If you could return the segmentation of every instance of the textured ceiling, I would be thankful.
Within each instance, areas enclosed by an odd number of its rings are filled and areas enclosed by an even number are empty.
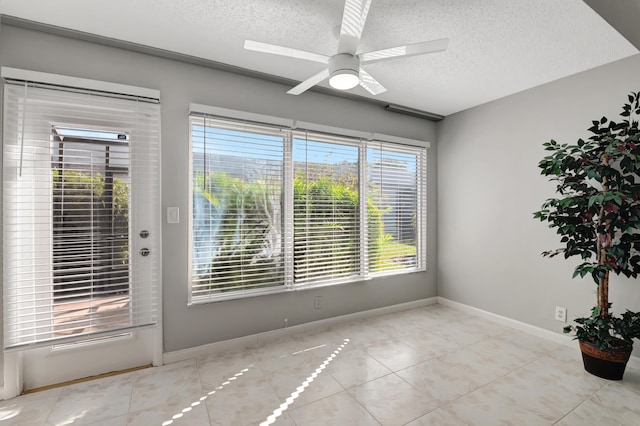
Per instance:
[[[366,51],[446,37],[451,40],[446,52],[368,65],[366,69],[389,90],[376,99],[446,115],[638,53],[632,45],[581,0],[373,0],[363,34],[359,51]],[[336,53],[337,43],[335,32],[341,21],[344,0],[82,0],[0,0],[0,13],[7,15],[177,52],[300,81],[322,70],[322,64],[243,50],[243,41],[249,39],[330,55]],[[360,96],[373,97],[357,86],[351,92]]]

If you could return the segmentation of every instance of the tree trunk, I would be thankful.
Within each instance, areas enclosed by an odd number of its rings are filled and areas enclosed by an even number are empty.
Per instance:
[[[609,314],[608,310],[609,308],[608,294],[609,280],[609,271],[607,270],[604,277],[599,279],[597,291],[597,298],[598,306],[600,309],[600,316],[608,316]]]
[[[596,228],[597,242],[598,263],[601,267],[607,264],[607,249],[610,245],[613,237],[609,234],[610,230],[610,222],[605,220],[604,202],[600,210],[598,223]],[[599,278],[597,292],[597,302],[600,309],[600,315],[605,317],[608,316],[609,303],[608,298],[609,272],[608,268],[605,272],[604,277]],[[597,232],[598,227],[605,221],[605,235],[604,244]],[[602,193],[605,194],[609,191],[608,180],[605,175],[602,182]],[[609,166],[609,156],[604,152],[600,163],[605,166]]]

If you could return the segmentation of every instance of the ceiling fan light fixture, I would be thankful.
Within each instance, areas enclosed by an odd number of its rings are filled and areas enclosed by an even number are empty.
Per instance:
[[[348,90],[353,88],[358,85],[359,81],[359,76],[357,71],[349,69],[344,69],[342,70],[337,70],[330,76],[329,83],[332,88],[339,90]]]
[[[348,90],[357,86],[360,81],[359,71],[360,65],[360,60],[358,56],[353,55],[346,53],[342,53],[332,56],[329,60],[328,66],[330,75],[329,84],[332,88],[339,90]]]

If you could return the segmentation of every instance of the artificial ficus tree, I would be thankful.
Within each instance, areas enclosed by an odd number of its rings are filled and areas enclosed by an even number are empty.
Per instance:
[[[541,174],[556,182],[557,197],[546,200],[540,211],[534,212],[534,217],[547,222],[561,237],[562,248],[544,252],[543,256],[552,257],[561,254],[566,258],[577,256],[583,261],[575,269],[573,277],[591,275],[597,286],[597,311],[599,316],[608,317],[610,305],[608,295],[610,273],[636,278],[640,272],[640,132],[638,121],[640,114],[640,92],[629,95],[617,122],[604,117],[594,122],[589,131],[592,135],[586,140],[580,139],[574,144],[560,144],[554,140],[545,143],[544,147],[549,153],[539,164]]]

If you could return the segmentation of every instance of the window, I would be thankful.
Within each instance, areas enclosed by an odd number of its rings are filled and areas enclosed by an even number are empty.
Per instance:
[[[371,272],[395,271],[410,268],[424,269],[423,256],[418,255],[426,250],[423,245],[424,225],[426,221],[426,206],[424,202],[424,190],[420,188],[425,177],[426,161],[426,150],[407,149],[397,145],[379,142],[370,142],[367,149],[367,163],[368,201],[367,205],[369,262],[368,267]]]
[[[293,275],[295,284],[307,284],[360,275],[360,232],[359,149],[356,141],[338,137],[309,132],[294,132],[293,137]]]
[[[286,125],[271,125],[196,112],[190,115],[191,135],[191,273],[190,304],[366,279],[379,275],[417,271],[426,269],[426,199],[425,194],[426,148],[292,128]]]
[[[156,289],[159,265],[159,106],[157,100],[61,87],[40,82],[10,81],[4,87],[3,183],[4,199],[3,208],[4,234],[3,265],[4,275],[5,349],[12,349],[74,342],[122,333],[133,328],[152,325],[156,322]]]
[[[107,327],[113,327],[115,322],[126,326],[128,319],[127,305],[129,294],[129,246],[128,217],[129,185],[129,136],[125,133],[53,125],[52,130],[52,249],[54,317],[54,328],[58,336],[76,333],[79,323],[84,323],[83,330],[100,330],[105,326],[92,323],[90,314],[80,317],[69,312],[70,308],[108,311],[111,318]]]
[[[210,294],[242,291],[249,292],[284,284],[283,220],[282,216],[284,164],[283,156],[285,136],[281,129],[202,117],[191,117],[192,175],[192,295],[196,297]]]

